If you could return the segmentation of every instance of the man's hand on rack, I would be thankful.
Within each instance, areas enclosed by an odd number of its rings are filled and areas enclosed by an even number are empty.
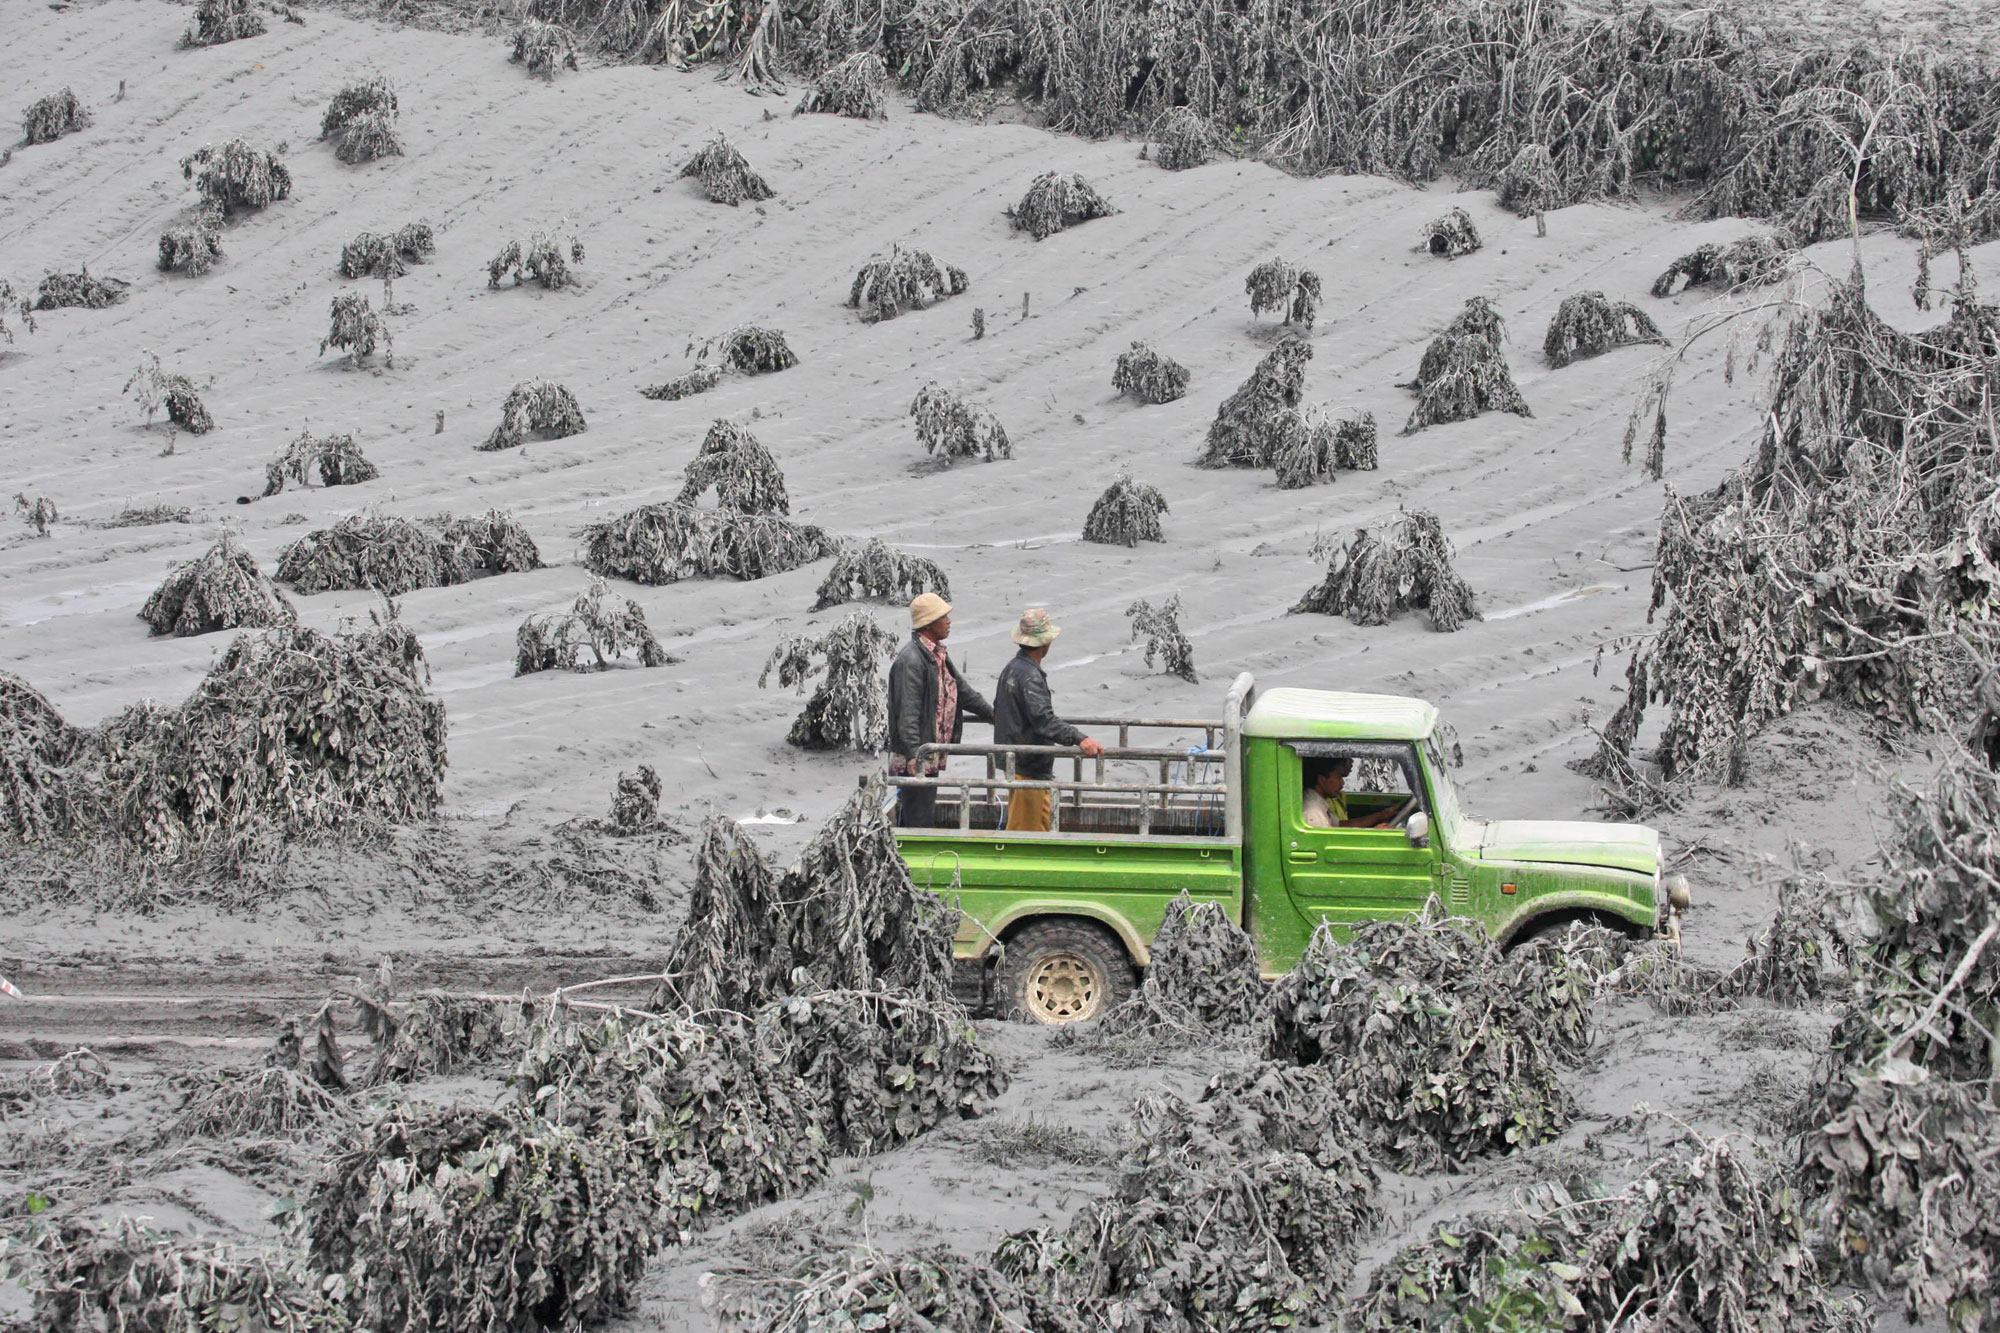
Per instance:
[[[1079,748],[1084,756],[1090,758],[1098,758],[1105,752],[1102,743],[1090,737],[1084,737],[1079,744]]]

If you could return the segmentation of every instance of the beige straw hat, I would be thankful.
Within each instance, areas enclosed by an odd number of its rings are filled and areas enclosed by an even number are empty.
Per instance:
[[[913,630],[922,628],[949,614],[952,609],[951,605],[936,593],[923,593],[914,598],[910,605],[911,625]]]

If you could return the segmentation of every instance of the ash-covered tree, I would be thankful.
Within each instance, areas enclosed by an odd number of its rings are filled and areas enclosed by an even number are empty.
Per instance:
[[[149,425],[163,407],[171,423],[195,435],[202,435],[213,429],[213,421],[190,379],[184,375],[164,372],[155,353],[147,352],[122,392],[135,396],[144,411]]]
[[[743,514],[789,515],[790,507],[783,474],[766,448],[745,427],[720,418],[711,425],[694,460],[689,464],[677,503],[692,506],[713,487],[719,508]]]
[[[1077,173],[1050,171],[1038,176],[1017,205],[1006,212],[1013,231],[1027,231],[1038,241],[1086,221],[1114,215],[1118,210],[1106,201],[1090,183]]]
[[[927,454],[947,465],[959,458],[1012,459],[1014,450],[1005,429],[990,410],[967,403],[961,396],[933,382],[925,385],[913,399],[909,412]]]
[[[778,673],[780,687],[803,691],[807,682],[818,678],[812,694],[786,737],[789,744],[808,750],[850,749],[876,754],[886,746],[888,721],[884,662],[901,647],[898,637],[880,626],[865,612],[855,611],[817,639],[802,635],[785,637],[772,652],[757,683],[765,688],[773,670]]]
[[[274,153],[257,149],[241,138],[225,142],[222,146],[205,145],[182,159],[180,165],[184,178],[193,181],[203,202],[219,209],[225,218],[241,210],[257,210],[288,197],[292,182],[289,172]]]
[[[526,244],[514,239],[488,263],[489,288],[500,288],[502,278],[510,276],[514,288],[532,281],[545,290],[559,290],[579,284],[569,265],[583,262],[585,252],[581,240],[571,234],[563,245],[568,224],[566,218],[550,231],[534,230]]]
[[[1181,106],[1173,109],[1163,116],[1155,129],[1151,149],[1142,151],[1142,156],[1149,150],[1153,162],[1163,169],[1176,172],[1204,165],[1215,152],[1217,136],[1214,125],[1191,107]]]
[[[1168,511],[1168,505],[1162,494],[1152,486],[1134,481],[1129,473],[1121,473],[1094,504],[1083,526],[1082,539],[1088,542],[1136,547],[1139,541],[1164,541],[1160,516]]]
[[[870,538],[864,545],[844,541],[817,592],[811,611],[816,612],[847,602],[858,601],[905,604],[926,591],[950,599],[950,584],[945,572],[933,561],[892,549],[879,538]]]
[[[89,274],[86,264],[76,273],[47,273],[40,283],[34,305],[38,311],[68,308],[100,309],[122,302],[127,298],[131,284],[128,280],[114,278],[106,279]]]
[[[1313,354],[1311,343],[1288,337],[1264,356],[1248,379],[1219,407],[1196,465],[1203,468],[1272,466],[1288,410],[1298,408],[1303,398],[1305,366]]]
[[[1442,216],[1425,225],[1419,247],[1433,255],[1449,258],[1455,258],[1478,251],[1483,243],[1472,217],[1461,207],[1454,207]]]
[[[890,255],[872,257],[857,273],[845,305],[856,310],[865,324],[894,318],[910,310],[922,310],[942,299],[962,294],[969,289],[969,280],[963,269],[943,264],[929,251],[892,244]]]
[[[1328,561],[1325,578],[1292,608],[1293,613],[1343,615],[1359,626],[1382,625],[1404,610],[1426,610],[1434,631],[1455,632],[1468,620],[1479,619],[1471,589],[1453,568],[1451,548],[1434,513],[1419,510],[1403,512],[1379,529],[1359,528],[1345,547],[1333,538],[1316,541],[1311,552],[1312,559]]]
[[[365,457],[351,433],[318,437],[306,429],[266,466],[265,498],[281,493],[289,481],[301,487],[311,485],[311,477],[317,473],[320,486],[329,487],[359,484],[379,477],[379,470]]]
[[[821,113],[868,120],[887,119],[888,74],[883,59],[872,51],[852,53],[829,68],[815,80],[795,108],[794,115]]]
[[[481,451],[496,451],[523,445],[530,433],[542,439],[562,438],[585,432],[587,426],[580,405],[565,386],[546,380],[517,382],[503,403],[501,422],[483,443],[476,447]]]
[[[630,654],[646,669],[667,665],[677,660],[662,648],[650,629],[642,606],[610,589],[601,579],[593,579],[589,587],[575,599],[570,612],[530,615],[517,630],[516,676],[554,670],[573,672],[610,669],[618,659]]]
[[[226,535],[199,558],[176,568],[149,598],[139,613],[154,636],[191,636],[231,629],[289,625],[296,622],[296,611],[288,599],[262,572],[232,534]]]
[[[1313,329],[1322,295],[1320,275],[1282,259],[1273,259],[1256,266],[1246,280],[1246,291],[1249,296],[1253,315],[1260,315],[1267,309],[1284,311],[1283,325],[1308,335]]]
[[[1189,380],[1187,368],[1143,342],[1134,341],[1128,351],[1119,354],[1114,371],[1113,386],[1121,395],[1130,396],[1144,403],[1159,405],[1174,401],[1185,395]]]
[[[1551,322],[1544,341],[1545,357],[1551,367],[1559,368],[1628,345],[1669,342],[1651,318],[1632,303],[1609,301],[1602,292],[1583,292],[1565,298]]]
[[[46,538],[52,525],[59,521],[59,514],[54,502],[44,495],[38,495],[31,500],[24,492],[17,492],[14,497],[14,506],[22,515],[24,522],[34,529],[37,537]]]
[[[758,202],[775,197],[775,192],[751,166],[741,153],[722,136],[718,136],[693,155],[680,169],[679,179],[697,179],[710,201],[735,207],[744,201]]]
[[[349,84],[334,95],[322,119],[320,140],[334,140],[336,158],[344,163],[359,164],[389,156],[401,156],[403,150],[395,128],[399,113],[398,99],[392,85],[383,77]]]
[[[184,32],[180,43],[183,48],[207,47],[263,34],[267,30],[264,20],[252,0],[200,0],[195,9],[194,20]]]
[[[30,145],[52,142],[61,137],[88,127],[92,122],[92,116],[68,86],[56,93],[42,98],[23,110],[24,140]]]
[[[552,83],[559,68],[578,69],[578,53],[575,38],[563,24],[529,19],[517,28],[513,36],[510,62],[524,65],[530,75]]]
[[[1514,383],[1503,350],[1504,320],[1485,297],[1469,298],[1463,311],[1426,348],[1415,380],[1405,386],[1414,390],[1418,401],[1401,433],[1410,434],[1429,425],[1468,420],[1486,411],[1506,411],[1530,418],[1533,414]]]
[[[387,367],[394,368],[393,338],[381,313],[375,310],[367,295],[350,291],[337,294],[331,303],[329,331],[318,347],[322,357],[330,347],[346,353],[352,366],[359,368],[373,355],[379,344],[383,350]]]
[[[1182,603],[1177,594],[1157,606],[1144,599],[1135,600],[1126,610],[1131,640],[1145,639],[1144,660],[1149,669],[1158,657],[1165,672],[1197,684],[1199,679],[1193,664],[1192,646],[1178,622]]]

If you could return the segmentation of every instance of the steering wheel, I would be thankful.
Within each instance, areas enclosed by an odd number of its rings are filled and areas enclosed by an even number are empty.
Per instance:
[[[1420,802],[1417,796],[1413,794],[1406,799],[1387,823],[1388,827],[1403,827],[1410,816],[1419,808]]]

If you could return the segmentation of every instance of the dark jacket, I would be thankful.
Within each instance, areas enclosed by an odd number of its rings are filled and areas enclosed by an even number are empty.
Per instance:
[[[1086,734],[1057,717],[1043,667],[1023,649],[1007,665],[999,677],[994,706],[995,743],[1073,746],[1081,742]],[[1016,776],[1027,780],[1048,780],[1053,777],[1054,756],[1022,755],[1016,757]]]
[[[933,660],[917,633],[911,632],[910,641],[898,652],[889,669],[889,743],[892,753],[913,759],[920,745],[943,740],[952,744],[961,740],[965,715],[991,722],[995,716],[992,706],[971,686],[947,654],[946,664],[957,684],[959,716],[949,737],[936,736],[939,681]]]

